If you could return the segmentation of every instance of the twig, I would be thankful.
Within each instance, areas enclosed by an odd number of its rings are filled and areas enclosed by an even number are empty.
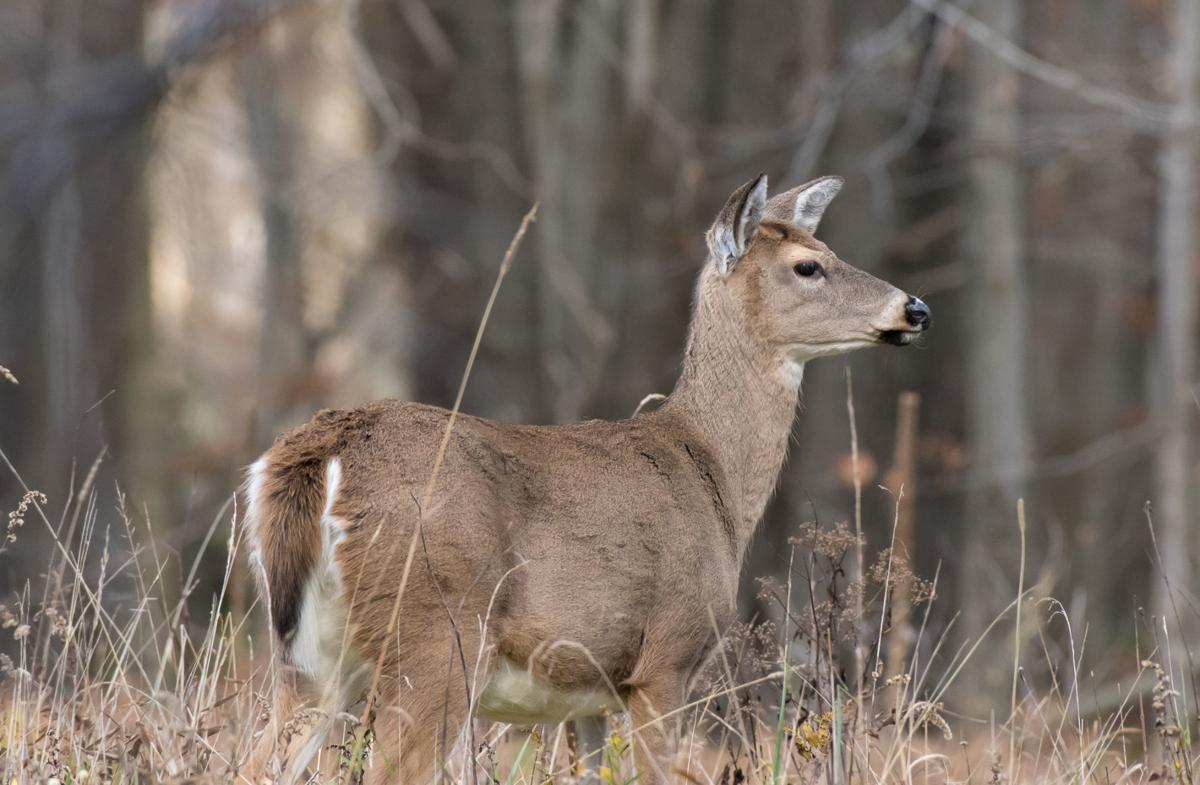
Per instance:
[[[1020,541],[1020,562],[1017,601],[1015,611],[1015,624],[1013,644],[1013,664],[1011,690],[1009,766],[1016,772],[1015,750],[1016,746],[1016,718],[1017,690],[1021,641],[1021,598],[1024,593],[1024,585],[1026,561],[1026,525],[1024,499],[1020,498],[1018,502],[1017,510]]]
[[[652,393],[645,396],[639,403],[635,409],[632,416],[636,417],[637,415],[641,413],[646,406],[652,403],[664,401],[667,399],[667,396],[659,393]]]
[[[66,177],[92,155],[142,121],[172,89],[185,67],[207,60],[237,41],[259,33],[276,17],[309,5],[308,0],[225,0],[201,5],[205,10],[193,13],[156,59],[146,60],[141,51],[127,51],[88,66],[88,76],[74,91],[42,108],[37,116],[15,125],[17,132],[0,141],[9,143],[12,151],[0,172],[0,214],[14,217],[0,224],[0,259],[6,259],[25,222],[40,211]],[[0,114],[12,108],[4,102],[0,102]]]
[[[913,93],[908,112],[902,126],[868,153],[864,162],[864,169],[871,184],[874,207],[877,213],[883,213],[891,209],[892,186],[888,166],[909,150],[921,139],[929,125],[941,86],[946,63],[949,59],[953,50],[953,37],[948,26],[937,31],[935,39],[925,56]]]
[[[1160,130],[1168,125],[1168,113],[1164,107],[1090,82],[1078,73],[1041,59],[1008,39],[954,3],[937,0],[910,0],[911,3],[961,31],[968,37],[1017,70],[1042,82],[1072,94],[1085,101],[1129,115],[1142,126],[1150,126],[1151,130]]]
[[[862,490],[858,438],[853,394],[851,369],[847,366],[846,371],[847,407],[851,441],[851,455],[854,495],[854,514],[856,541],[856,578],[862,581],[864,573],[864,547],[862,531]],[[856,626],[854,641],[854,655],[857,679],[860,694],[863,682],[863,662],[860,637]],[[861,620],[863,616],[861,591],[856,598],[856,620]],[[860,715],[862,706],[859,702]]]

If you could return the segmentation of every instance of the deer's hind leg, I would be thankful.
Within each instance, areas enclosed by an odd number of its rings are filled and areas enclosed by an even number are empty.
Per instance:
[[[474,651],[464,644],[464,654],[460,656],[457,641],[451,637],[440,641],[423,641],[422,652],[390,668],[389,683],[383,687],[376,712],[372,750],[364,781],[369,785],[399,783],[403,785],[426,785],[435,781],[448,782],[453,779],[442,771],[448,767],[448,760],[468,722],[468,686],[474,663]],[[468,664],[464,678],[463,660]]]
[[[671,782],[679,740],[680,717],[676,711],[685,703],[686,677],[681,674],[664,673],[647,682],[634,687],[631,691],[628,701],[638,785],[658,785]]]
[[[252,748],[250,757],[243,771],[245,778],[255,783],[278,782],[286,779],[286,771],[295,764],[301,767],[308,763],[298,761],[307,745],[316,735],[321,733],[322,695],[317,684],[296,668],[277,660],[275,677],[272,682],[267,721],[257,741]]]

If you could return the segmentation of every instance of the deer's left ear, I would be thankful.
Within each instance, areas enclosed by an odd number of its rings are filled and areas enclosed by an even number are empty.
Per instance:
[[[755,179],[746,183],[733,192],[706,235],[707,244],[721,274],[728,275],[743,255],[754,236],[763,217],[767,201],[767,174],[761,174]]]
[[[811,233],[815,232],[827,207],[840,190],[844,182],[843,178],[836,176],[825,176],[817,179],[777,195],[771,199],[766,208],[766,216],[775,220],[790,222]]]

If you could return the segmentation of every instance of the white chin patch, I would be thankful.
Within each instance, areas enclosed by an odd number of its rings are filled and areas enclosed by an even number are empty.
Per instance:
[[[837,355],[877,345],[877,342],[869,340],[853,340],[849,341],[836,342],[799,346],[792,350],[790,359],[794,362],[801,363],[811,359]]]
[[[779,371],[781,377],[784,383],[788,385],[799,387],[803,379],[804,369],[804,362],[788,357],[784,361]]]

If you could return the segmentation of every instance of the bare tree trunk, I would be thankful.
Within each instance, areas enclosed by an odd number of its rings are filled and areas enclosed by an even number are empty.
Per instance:
[[[542,203],[539,225],[534,229],[539,275],[534,279],[535,293],[534,305],[538,327],[537,341],[542,364],[538,370],[544,390],[542,416],[557,420],[565,417],[559,369],[565,370],[565,315],[558,306],[548,276],[553,274],[552,265],[563,262],[566,256],[565,219],[553,178],[562,168],[564,154],[562,141],[554,130],[555,113],[555,74],[562,66],[558,59],[558,30],[561,25],[559,3],[527,0],[516,5],[515,37],[518,54],[517,63],[524,102],[526,143],[536,195]]]
[[[1176,0],[1168,65],[1172,103],[1169,130],[1165,136],[1160,158],[1160,185],[1158,237],[1158,302],[1156,414],[1165,427],[1155,454],[1155,520],[1166,578],[1190,592],[1196,584],[1190,580],[1194,543],[1188,543],[1190,477],[1194,475],[1190,428],[1192,401],[1188,391],[1196,368],[1196,290],[1195,267],[1200,249],[1197,227],[1197,178],[1200,172],[1200,5],[1194,0]],[[1162,581],[1157,581],[1153,612],[1175,622],[1167,589]]]
[[[152,520],[161,520],[165,506],[165,466],[159,449],[167,426],[150,369],[153,343],[149,327],[149,279],[143,177],[148,139],[140,105],[126,117],[114,118],[101,145],[61,120],[77,86],[86,85],[92,64],[136,61],[141,50],[144,4],[138,0],[108,3],[96,9],[74,0],[30,5],[29,29],[55,43],[47,53],[13,62],[0,77],[13,86],[25,82],[38,97],[26,116],[6,118],[24,131],[7,136],[0,157],[6,165],[5,209],[0,216],[0,235],[5,241],[4,276],[0,281],[0,351],[22,381],[12,406],[0,407],[0,434],[9,457],[30,485],[46,491],[55,506],[66,501],[73,462],[77,467],[76,481],[103,446],[113,455],[95,487],[112,488],[114,465],[131,498],[136,522],[147,509]],[[40,533],[30,526],[19,543],[10,576],[15,583],[44,569],[46,549]],[[43,179],[18,175],[30,171],[56,173]],[[131,96],[115,92],[110,103],[118,105]],[[134,91],[143,85],[132,80],[126,85]]]
[[[969,129],[976,147],[968,168],[968,214],[966,259],[969,269],[967,321],[968,349],[967,424],[972,466],[965,524],[967,531],[961,585],[964,608],[964,634],[973,639],[981,633],[999,604],[996,599],[1010,594],[1001,544],[1013,542],[1017,498],[1023,494],[1023,481],[1015,470],[1028,457],[1030,442],[1026,399],[1026,302],[1024,256],[1025,218],[1022,177],[1014,154],[1021,124],[1018,102],[1020,81],[1013,70],[990,51],[976,45],[969,50],[966,68]],[[999,34],[1012,40],[1019,28],[1019,0],[991,0],[974,8],[980,19]]]
[[[614,126],[604,109],[611,101],[614,63],[605,62],[605,55],[621,56],[611,48],[617,37],[620,6],[612,1],[577,5],[535,0],[522,0],[516,7],[516,37],[521,85],[527,117],[526,147],[541,207],[536,233],[539,276],[538,312],[540,321],[545,383],[551,391],[551,415],[557,422],[579,419],[590,392],[599,380],[605,353],[611,344],[611,329],[591,297],[601,255],[596,219],[606,204],[607,159],[606,131]]]
[[[1127,248],[1154,248],[1157,176],[1145,169],[1145,155],[1158,141],[1115,123],[1096,124],[1087,147],[1074,145],[1027,153],[1037,161],[1028,193],[1030,318],[1040,336],[1055,335],[1055,340],[1031,339],[1031,428],[1047,451],[1068,452],[1126,429],[1140,417],[1152,419],[1145,399],[1148,374],[1147,340],[1154,324],[1131,319],[1130,302],[1151,298],[1146,286],[1155,279],[1152,264],[1130,269]],[[1128,632],[1128,619],[1121,614],[1097,611],[1128,607],[1131,597],[1146,598],[1155,577],[1136,567],[1144,563],[1147,533],[1143,527],[1118,526],[1117,521],[1137,519],[1139,506],[1149,496],[1150,462],[1134,450],[1119,460],[1102,461],[1069,475],[1037,477],[1038,517],[1061,526],[1072,556],[1060,561],[1037,545],[1054,541],[1043,525],[1030,529],[1030,575],[1044,568],[1054,572],[1056,588],[1073,586],[1073,599],[1068,605],[1073,625],[1089,624],[1089,638],[1108,640]],[[1149,88],[1154,72],[1139,68],[1146,56],[1127,32],[1139,23],[1139,9],[1124,3],[1072,4],[1066,11],[1051,4],[1031,4],[1022,25],[1030,51],[1066,62],[1068,51],[1093,52],[1105,62],[1119,62],[1129,91]],[[1086,123],[1093,115],[1085,106],[1065,104],[1062,91],[1030,81],[1023,104],[1026,138],[1074,118]]]
[[[289,414],[288,402],[294,399],[289,389],[301,371],[311,365],[303,321],[304,294],[302,265],[303,243],[294,206],[295,122],[284,119],[290,114],[278,61],[286,58],[286,52],[271,53],[265,45],[249,54],[239,69],[244,86],[249,142],[258,177],[258,195],[265,233],[265,260],[262,289],[262,330],[260,335],[258,389],[252,437],[254,451],[266,448]]]
[[[834,457],[848,447],[847,426],[842,415],[845,411],[845,369],[840,359],[806,366],[802,390],[802,412],[795,424],[797,447],[783,471],[776,502],[769,508],[762,529],[750,546],[739,599],[741,618],[763,620],[780,619],[781,609],[762,597],[756,580],[785,574],[790,539],[800,524],[811,520],[824,524],[844,519],[846,495],[844,487],[831,487],[810,481],[813,476],[826,475]],[[838,41],[835,13],[831,0],[817,0],[807,5],[799,48],[795,83],[804,87],[791,100],[789,121],[810,123],[817,115],[822,94],[837,73],[841,52]],[[830,160],[839,150],[822,149],[809,169],[801,171],[793,162],[784,179],[770,183],[773,191],[780,191],[827,172],[841,171]],[[821,230],[823,239],[851,259],[850,252],[837,244],[849,238],[827,235],[840,229],[832,214]],[[829,147],[837,147],[844,139],[835,136]],[[820,416],[807,416],[803,410],[821,411]],[[852,191],[839,197],[847,202]]]

